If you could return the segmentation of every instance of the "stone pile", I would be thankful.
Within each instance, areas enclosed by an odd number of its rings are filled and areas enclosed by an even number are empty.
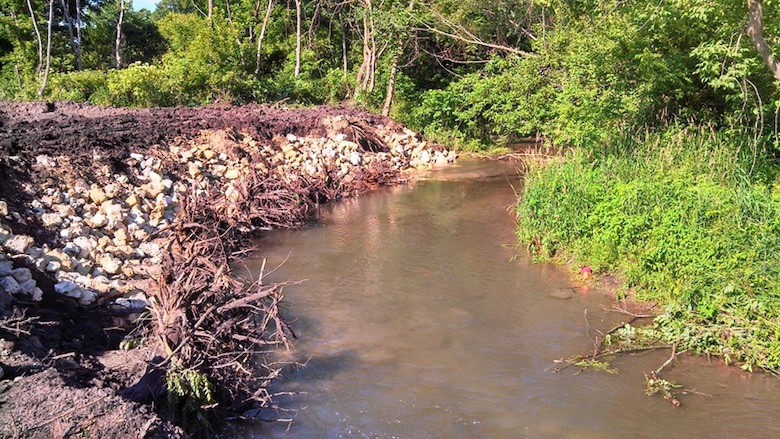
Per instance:
[[[278,136],[274,142],[262,143],[250,137],[229,131],[206,131],[200,138],[131,155],[122,174],[115,173],[96,156],[93,181],[105,181],[109,184],[86,183],[84,179],[67,175],[68,157],[38,156],[34,172],[56,176],[53,180],[61,183],[44,187],[28,187],[34,199],[30,209],[45,227],[60,238],[56,241],[37,246],[31,236],[13,234],[6,221],[18,213],[9,211],[5,202],[0,202],[0,289],[14,296],[34,301],[41,300],[43,293],[36,283],[31,270],[13,262],[18,258],[26,258],[27,264],[52,277],[56,293],[72,298],[84,306],[109,300],[121,306],[142,307],[146,304],[145,286],[160,273],[162,250],[152,236],[173,221],[179,209],[180,200],[192,191],[204,191],[208,188],[219,188],[228,200],[233,199],[240,181],[252,172],[294,180],[303,176],[333,175],[345,181],[358,177],[359,171],[377,161],[388,162],[397,171],[441,165],[455,161],[454,152],[432,148],[410,131],[398,132],[377,130],[384,145],[383,152],[369,152],[342,133],[321,137]]]

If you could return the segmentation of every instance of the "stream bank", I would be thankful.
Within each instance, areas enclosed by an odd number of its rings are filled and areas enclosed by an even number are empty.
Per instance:
[[[283,283],[242,285],[230,276],[230,266],[246,247],[248,235],[259,230],[305,225],[315,205],[405,180],[407,170],[452,163],[455,153],[430,146],[393,120],[350,109],[319,108],[287,111],[261,106],[152,109],[116,109],[69,103],[39,104],[4,103],[0,115],[0,210],[2,255],[0,259],[0,361],[5,376],[0,384],[0,435],[14,437],[116,437],[120,436],[169,437],[185,434],[169,420],[185,423],[202,409],[223,416],[272,403],[262,389],[279,373],[275,367],[264,367],[265,376],[243,374],[255,355],[266,353],[266,345],[284,345],[291,336],[277,309]],[[208,435],[217,423],[195,424],[194,430]],[[175,401],[170,400],[172,383],[178,383]],[[200,377],[209,379],[200,389],[194,382]],[[162,408],[162,418],[149,409]]]

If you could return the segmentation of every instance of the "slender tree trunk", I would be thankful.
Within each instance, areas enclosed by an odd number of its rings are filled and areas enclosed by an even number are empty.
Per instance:
[[[121,67],[121,47],[122,31],[123,19],[125,8],[125,0],[120,0],[120,6],[119,17],[116,28],[116,41],[115,48],[116,68],[118,71]]]
[[[301,41],[302,37],[301,33],[302,19],[301,0],[295,0],[296,8],[296,58],[295,62],[294,77],[296,78],[300,75],[301,61]]]
[[[74,34],[73,25],[69,11],[69,7],[66,0],[61,0],[62,7],[70,38],[74,53],[76,57],[77,65],[77,70],[79,71],[83,70],[82,63],[81,54],[81,50],[79,44],[80,42],[76,40],[76,38]]]
[[[20,90],[21,90],[22,86],[22,84],[19,65],[17,62],[14,66],[15,78],[17,82],[17,84]],[[19,27],[18,17],[15,11],[12,8],[11,13],[15,27],[18,29]]]
[[[38,48],[38,62],[36,70],[37,77],[40,79],[43,62],[43,53],[42,40],[35,16],[35,14],[31,2],[31,0],[27,0],[27,5],[30,13],[33,26],[37,38]]]
[[[254,73],[254,79],[256,79],[258,75],[260,70],[261,60],[261,51],[265,33],[268,25],[274,4],[274,0],[269,0],[267,6],[265,15],[257,41],[256,60],[256,67]]]
[[[376,63],[377,51],[375,33],[374,29],[373,10],[371,3],[371,0],[365,0],[369,6],[369,14],[368,21],[370,40],[369,50],[370,54],[369,58],[370,62],[368,66],[368,73],[366,77],[367,80],[365,88],[370,94],[374,91],[375,83]]]
[[[53,10],[54,0],[50,0],[49,7],[48,26],[47,45],[46,54],[45,71],[43,76],[43,80],[40,88],[37,93],[39,98],[41,98],[45,89],[47,85],[50,68],[51,50],[52,29],[53,17]]]
[[[398,68],[398,64],[397,59],[392,65],[388,82],[386,97],[382,110],[382,116],[389,116],[391,106],[394,98],[395,86],[396,79]]]
[[[207,15],[210,26],[213,26],[213,0],[208,0],[207,9],[208,7],[207,14]]]
[[[390,111],[395,92],[395,86],[400,58],[403,54],[404,50],[404,44],[402,43],[394,58],[389,77],[385,101],[383,106],[382,113],[383,116],[389,116]],[[414,0],[410,0],[407,10],[412,13],[414,7]]]
[[[77,60],[78,70],[83,70],[83,61],[81,55],[82,43],[81,26],[82,28],[81,11],[81,4],[80,0],[75,0],[76,10],[76,38],[79,49],[78,59]]]
[[[346,27],[344,23],[340,11],[339,13],[339,20],[341,24],[342,38],[342,52],[343,72],[343,76],[345,80],[348,76],[348,47],[347,49],[348,43],[347,38]]]
[[[355,94],[362,90],[371,93],[374,87],[375,81],[374,77],[375,73],[376,44],[375,41],[371,0],[361,0],[364,6],[363,27],[363,61],[357,73]]]
[[[762,4],[761,0],[748,0],[748,23],[747,32],[751,40],[759,53],[769,68],[776,80],[780,81],[780,65],[777,59],[772,55],[771,50],[763,35],[763,17]]]

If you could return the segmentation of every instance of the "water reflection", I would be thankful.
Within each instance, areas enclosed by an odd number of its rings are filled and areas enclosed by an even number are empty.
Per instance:
[[[763,375],[746,376],[737,370],[692,357],[675,366],[667,377],[715,397],[686,397],[678,410],[661,398],[649,398],[643,394],[644,372],[657,368],[669,354],[663,351],[616,358],[617,375],[586,372],[576,376],[571,369],[556,375],[549,370],[553,360],[593,348],[586,334],[612,327],[624,316],[607,311],[612,302],[604,296],[573,291],[565,301],[553,293],[572,286],[558,267],[533,264],[525,257],[515,258],[513,222],[505,207],[514,202],[513,187],[519,181],[512,163],[467,161],[416,184],[374,192],[358,200],[328,206],[319,225],[301,231],[268,233],[259,239],[260,254],[272,266],[287,260],[268,280],[308,279],[305,283],[285,289],[287,315],[300,336],[294,358],[307,366],[290,372],[274,386],[276,391],[301,392],[279,403],[298,412],[292,425],[272,424],[240,432],[240,437],[407,438],[565,437],[586,438],[645,437],[768,437],[780,434],[775,414],[780,406],[779,382]],[[249,264],[259,271],[260,259]]]

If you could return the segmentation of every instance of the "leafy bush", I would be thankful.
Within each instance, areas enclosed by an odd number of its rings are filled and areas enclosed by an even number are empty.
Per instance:
[[[175,103],[175,97],[173,88],[169,86],[170,80],[166,71],[154,65],[136,63],[123,70],[111,70],[108,75],[108,83],[109,97],[111,104],[118,106],[150,107],[159,106],[169,106]]]
[[[53,100],[69,100],[82,102],[87,101],[97,104],[107,105],[109,102],[105,100],[108,94],[108,89],[107,72],[96,70],[85,70],[51,75],[48,92],[49,98]]]
[[[623,16],[595,25],[588,20],[572,23],[572,28],[560,30],[536,45],[536,53],[522,57],[494,58],[481,71],[466,75],[443,90],[432,90],[423,94],[420,105],[411,113],[406,122],[419,129],[463,143],[475,138],[480,144],[503,143],[522,137],[541,134],[555,143],[595,149],[622,126],[636,124],[643,102],[649,102],[648,89],[640,80],[642,71],[653,71],[647,64],[654,60],[637,58],[642,43],[636,28]]]

